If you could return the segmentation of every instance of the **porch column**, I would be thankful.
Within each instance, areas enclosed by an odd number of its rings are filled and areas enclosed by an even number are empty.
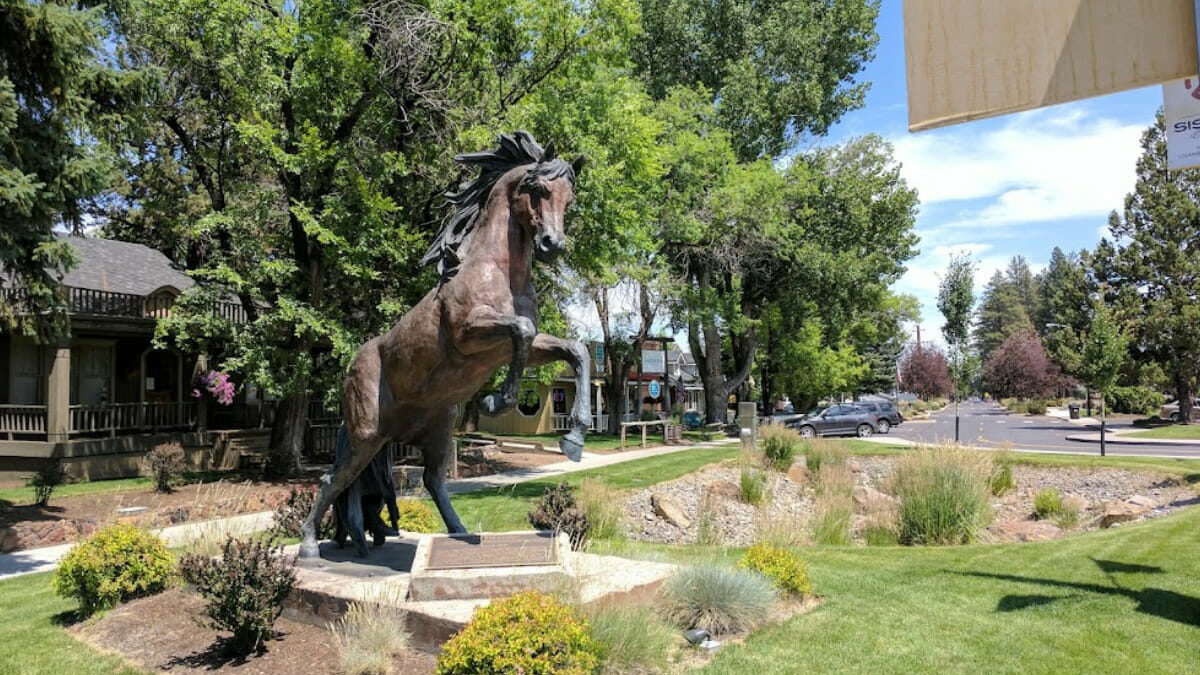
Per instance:
[[[47,381],[47,441],[52,442],[64,442],[68,439],[70,430],[70,412],[69,408],[70,386],[71,351],[69,341],[62,341],[50,347],[52,355]]]

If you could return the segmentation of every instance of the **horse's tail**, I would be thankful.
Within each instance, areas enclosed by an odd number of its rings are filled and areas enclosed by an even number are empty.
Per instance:
[[[345,424],[341,423],[338,429],[334,455],[334,468],[341,466],[344,462],[348,460],[351,454],[351,446],[348,431]]]

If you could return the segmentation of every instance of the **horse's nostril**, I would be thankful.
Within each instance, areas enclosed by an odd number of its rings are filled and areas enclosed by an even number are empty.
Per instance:
[[[540,237],[540,246],[544,249],[550,249],[552,244],[552,240],[551,236],[547,234]]]

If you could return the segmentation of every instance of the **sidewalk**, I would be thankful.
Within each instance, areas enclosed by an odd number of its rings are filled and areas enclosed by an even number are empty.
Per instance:
[[[722,439],[686,445],[654,447],[601,455],[585,452],[580,462],[562,461],[533,468],[479,477],[447,481],[450,494],[460,494],[477,490],[511,485],[537,479],[603,467],[645,458],[685,451],[690,449],[712,447],[738,443],[738,439]],[[268,529],[271,525],[274,512],[264,511],[226,518],[185,524],[155,530],[171,547],[178,547],[212,532],[235,534],[246,534]],[[0,580],[22,575],[52,570],[74,544],[63,544],[49,547],[22,550],[0,555]]]

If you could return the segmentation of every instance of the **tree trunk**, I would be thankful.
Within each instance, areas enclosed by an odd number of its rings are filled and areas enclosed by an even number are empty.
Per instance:
[[[270,477],[292,476],[299,467],[308,429],[309,394],[305,391],[283,397],[279,404],[272,429],[270,448],[263,472]]]
[[[620,358],[607,358],[611,369],[604,388],[605,406],[608,416],[606,433],[615,436],[620,434],[620,424],[626,403],[627,389],[624,375],[628,370],[629,364]],[[606,344],[605,349],[609,350],[610,346]]]
[[[1190,424],[1192,396],[1193,396],[1187,375],[1181,374],[1176,374],[1176,387],[1177,399],[1179,406],[1179,421],[1183,424]]]
[[[459,424],[459,431],[463,432],[472,433],[478,431],[479,425],[480,410],[477,401],[478,394],[469,398],[465,404],[464,411]]]

